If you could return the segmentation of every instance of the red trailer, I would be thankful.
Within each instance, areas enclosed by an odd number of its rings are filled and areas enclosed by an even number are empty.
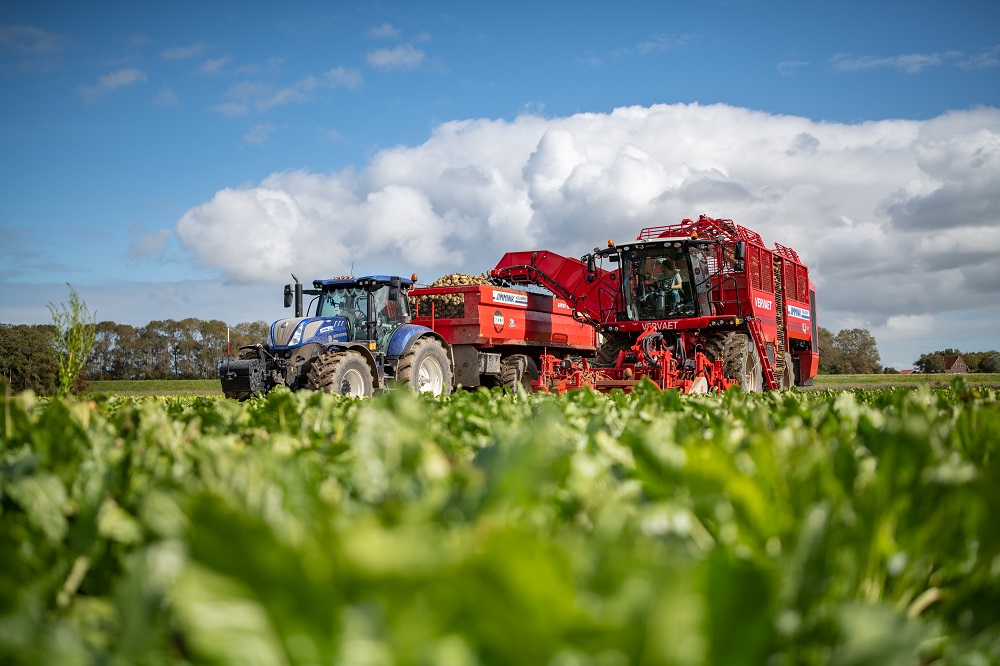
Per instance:
[[[568,357],[593,357],[597,347],[597,333],[595,328],[575,318],[572,306],[563,299],[548,294],[536,293],[520,288],[508,288],[490,285],[468,285],[439,287],[414,287],[409,292],[414,316],[411,323],[429,328],[449,343],[454,360],[455,383],[465,387],[502,386],[512,390],[518,383],[530,390],[539,378],[542,359],[547,358],[560,362]]]

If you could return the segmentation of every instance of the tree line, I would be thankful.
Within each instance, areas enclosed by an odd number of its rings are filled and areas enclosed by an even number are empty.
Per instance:
[[[206,321],[192,318],[179,321],[172,320],[154,321],[139,327],[107,321],[97,323],[92,347],[83,368],[83,380],[204,379],[217,377],[217,361],[227,354],[227,332],[231,349],[235,352],[240,346],[264,342],[268,334],[268,324],[262,321],[241,324],[231,327],[219,320]],[[0,374],[14,392],[30,388],[40,395],[53,395],[58,384],[59,376],[53,336],[57,329],[52,325],[22,325],[0,324]]]
[[[965,361],[970,372],[977,373],[1000,373],[1000,352],[993,350],[981,352],[962,352],[956,349],[949,349],[922,354],[918,360],[914,363],[914,367],[921,372],[932,373],[945,371],[945,358],[960,355]]]
[[[820,354],[819,374],[896,374],[898,369],[882,366],[875,338],[868,330],[859,328],[841,330],[835,335],[830,331],[821,327],[818,330]],[[993,350],[981,352],[961,352],[957,349],[950,349],[926,353],[913,363],[913,368],[922,373],[937,373],[945,371],[945,357],[961,355],[968,366],[969,372],[978,373],[1000,373],[1000,352]]]
[[[227,353],[227,334],[233,352],[241,346],[266,341],[269,325],[262,321],[240,324],[229,328],[223,321],[188,318],[180,321],[171,320],[155,321],[139,327],[107,321],[96,323],[92,348],[83,367],[81,389],[86,380],[210,379],[217,377],[217,361]],[[16,325],[0,323],[0,376],[15,392],[30,389],[41,395],[53,395],[59,384],[59,372],[53,336],[57,329],[54,325]],[[856,374],[895,373],[895,369],[882,367],[875,339],[868,330],[859,328],[841,330],[836,334],[819,327],[820,374]],[[972,372],[1000,372],[1000,354],[996,351],[962,353],[954,348],[922,354],[913,366],[922,372],[944,372],[944,357],[961,354]]]

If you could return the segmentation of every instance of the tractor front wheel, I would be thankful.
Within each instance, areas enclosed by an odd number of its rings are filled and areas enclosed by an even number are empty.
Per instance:
[[[373,390],[373,379],[369,365],[358,351],[333,351],[322,354],[314,360],[307,378],[307,389],[320,390],[341,395],[356,397],[371,397]]]
[[[452,387],[452,376],[450,360],[445,349],[436,338],[426,337],[416,341],[408,353],[401,357],[396,369],[396,378],[398,383],[421,393],[430,393],[436,396],[450,394]]]

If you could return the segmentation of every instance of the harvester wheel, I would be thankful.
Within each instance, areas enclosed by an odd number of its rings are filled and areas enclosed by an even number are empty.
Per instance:
[[[533,359],[525,355],[515,354],[501,359],[500,384],[505,392],[516,393],[518,384],[527,392],[531,392],[531,384],[539,378],[539,371],[537,365]]]
[[[705,349],[706,354],[712,361],[722,359],[723,365],[723,373],[726,379],[737,380],[742,390],[746,392],[761,392],[763,388],[763,372],[757,350],[750,336],[744,333],[731,332],[720,335],[714,336]]]
[[[612,337],[610,336],[605,338],[601,344],[597,349],[594,365],[601,367],[611,367],[616,364],[620,351],[629,349],[634,343],[634,339],[626,337]]]
[[[373,390],[373,379],[369,365],[359,351],[329,351],[316,358],[313,362],[307,378],[307,389],[320,390],[341,395],[356,397],[371,397]]]
[[[727,342],[724,354],[724,373],[727,378],[738,380],[740,386],[746,393],[760,393],[763,389],[763,373],[761,363],[757,349],[749,335],[742,333],[731,333],[727,338]]]
[[[795,384],[794,360],[790,353],[785,353],[784,358],[784,365],[779,384],[780,390],[790,390]]]
[[[452,374],[450,361],[447,352],[436,338],[426,337],[416,341],[409,352],[400,359],[396,369],[396,378],[399,383],[421,393],[430,393],[434,395],[449,395],[452,389]]]

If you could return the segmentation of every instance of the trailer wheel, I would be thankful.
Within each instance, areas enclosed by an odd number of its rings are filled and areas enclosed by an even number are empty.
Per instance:
[[[749,335],[743,333],[729,332],[723,336],[717,337],[711,341],[706,349],[706,353],[714,360],[722,359],[724,376],[728,379],[737,381],[742,390],[749,393],[760,393],[763,389],[763,371],[757,349]]]
[[[436,395],[449,395],[452,388],[452,377],[451,366],[447,352],[436,338],[426,337],[416,341],[409,352],[400,359],[396,369],[396,379],[399,384],[410,387],[418,392]]]
[[[360,353],[353,351],[335,351],[322,354],[315,359],[309,372],[306,385],[310,390],[320,390],[336,394],[357,397],[371,397],[373,390],[373,378],[368,364]]]
[[[537,365],[533,359],[525,355],[515,354],[501,359],[500,384],[505,392],[516,394],[518,384],[527,392],[532,392],[531,384],[539,378],[539,371]]]

